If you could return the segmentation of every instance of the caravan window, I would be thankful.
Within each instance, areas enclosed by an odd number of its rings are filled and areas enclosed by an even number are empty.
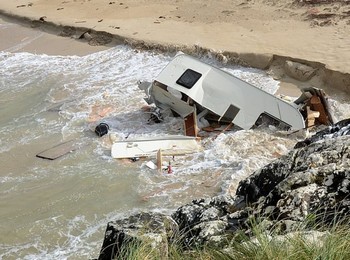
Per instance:
[[[256,126],[264,125],[267,126],[272,125],[282,130],[288,130],[292,127],[291,126],[283,121],[280,120],[265,112],[261,114],[260,114],[259,118],[256,121],[253,127]]]
[[[203,75],[199,73],[190,69],[187,69],[176,82],[178,84],[186,88],[191,89],[194,85],[199,79],[199,78]]]

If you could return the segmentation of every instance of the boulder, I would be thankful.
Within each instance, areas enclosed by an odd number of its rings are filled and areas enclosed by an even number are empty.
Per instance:
[[[316,71],[317,70],[313,68],[304,64],[287,60],[284,67],[286,74],[291,77],[297,80],[302,81],[306,81],[310,79],[315,75]]]
[[[168,252],[168,240],[178,232],[177,224],[173,220],[171,217],[158,213],[140,213],[124,219],[108,222],[104,239],[98,260],[120,259],[124,259],[123,249],[129,245],[136,244],[140,242],[144,242],[152,245],[152,247],[158,249],[160,255],[167,256]]]
[[[312,143],[328,138],[334,138],[340,136],[346,135],[350,135],[350,119],[346,119],[340,121],[333,125],[328,127],[325,129],[316,133],[316,134],[311,137],[297,143],[294,148],[299,148],[304,147]]]
[[[257,171],[251,176],[241,182],[237,190],[237,195],[244,196],[248,204],[254,204],[254,215],[259,216],[264,216],[269,219],[277,221],[282,220],[289,220],[303,222],[311,214],[319,220],[329,224],[336,213],[339,218],[344,217],[350,212],[350,201],[348,197],[350,189],[350,138],[346,136],[334,137],[336,138],[325,139],[295,150]]]
[[[207,199],[195,200],[191,203],[183,206],[176,210],[172,217],[179,226],[179,230],[183,244],[186,247],[196,246],[204,244],[208,242],[213,242],[215,245],[225,238],[219,236],[225,236],[225,232],[229,225],[226,216],[231,213],[243,208],[245,204],[242,197],[232,197],[228,195],[222,195]],[[212,239],[214,235],[216,239]]]

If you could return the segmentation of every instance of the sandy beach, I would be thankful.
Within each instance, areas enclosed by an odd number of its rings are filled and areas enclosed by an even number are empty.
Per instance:
[[[277,55],[322,63],[332,70],[348,73],[350,69],[350,5],[348,1],[315,1],[306,0],[294,1],[290,0],[272,1],[261,0],[207,1],[173,1],[163,0],[137,1],[133,0],[121,1],[87,0],[64,1],[60,0],[35,0],[31,1],[21,0],[0,2],[0,12],[32,27],[42,28],[58,35],[63,35],[62,31],[49,30],[51,25],[58,25],[79,28],[64,35],[77,37],[83,31],[89,29],[100,32],[106,32],[124,39],[143,41],[149,44],[197,46],[217,51],[224,51],[241,54],[249,61],[262,54]],[[109,40],[95,42],[93,45],[108,44]],[[72,45],[72,49],[79,49],[80,45]],[[57,48],[56,44],[49,48]]]
[[[76,40],[77,39],[62,37],[57,37],[57,35],[45,32],[14,23],[7,22],[0,18],[1,39],[0,46],[0,51],[11,52],[28,52],[36,54],[59,55],[76,55],[81,56],[98,51],[106,49],[106,46],[91,46],[85,42]]]

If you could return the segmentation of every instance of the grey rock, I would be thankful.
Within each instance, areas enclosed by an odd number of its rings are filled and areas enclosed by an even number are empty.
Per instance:
[[[247,179],[242,181],[237,190],[237,195],[245,196],[247,202],[254,205],[255,210],[254,213],[257,217],[263,215],[273,220],[290,220],[303,222],[309,214],[314,214],[323,218],[322,220],[329,224],[335,213],[340,217],[346,217],[346,214],[350,211],[348,195],[350,180],[349,163],[350,165],[350,138],[347,136],[342,136],[329,139],[323,139],[322,142],[315,142],[306,147],[294,150],[285,156],[259,170]]]
[[[124,247],[131,243],[146,242],[152,245],[153,247],[158,249],[160,254],[166,256],[168,252],[168,241],[178,232],[177,225],[171,217],[157,213],[140,213],[124,219],[109,222],[106,229],[105,236],[98,260],[116,259],[123,258],[123,254],[122,247]]]
[[[210,221],[202,222],[197,225],[193,227],[193,232],[198,234],[196,235],[198,236],[194,236],[190,244],[193,245],[199,246],[201,245],[208,244],[213,246],[217,246],[221,244],[227,243],[226,237],[225,237],[228,224],[226,221],[220,220],[212,220],[214,221]]]
[[[252,243],[256,245],[261,245],[261,240],[277,245],[285,245],[285,244],[291,247],[294,246],[289,242],[291,241],[295,241],[296,238],[300,241],[304,241],[305,244],[310,245],[314,245],[320,247],[323,245],[325,240],[330,234],[329,232],[311,231],[305,231],[303,232],[291,232],[285,235],[282,235],[272,236],[268,234],[264,234],[264,239],[254,237],[248,242],[244,242],[247,244]]]
[[[190,203],[179,208],[171,217],[178,223],[182,242],[185,247],[190,247],[195,244],[197,245],[209,241],[213,242],[210,234],[216,235],[223,234],[225,230],[229,225],[228,223],[224,225],[221,218],[243,207],[242,201],[242,197],[232,197],[228,195],[222,195],[207,199],[194,200]],[[215,227],[212,225],[218,225]]]
[[[318,132],[314,135],[313,136],[302,141],[297,143],[294,148],[299,148],[304,147],[312,143],[326,139],[328,139],[346,135],[350,135],[350,119],[346,119],[338,122],[332,126],[330,126],[323,130]]]

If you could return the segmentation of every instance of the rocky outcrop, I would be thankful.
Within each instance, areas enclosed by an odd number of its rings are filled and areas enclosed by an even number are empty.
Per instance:
[[[350,185],[350,138],[346,136],[330,139],[325,139],[321,142],[313,143],[308,146],[294,150],[287,155],[261,169],[245,180],[241,182],[237,191],[237,195],[245,196],[247,204],[254,204],[254,214],[257,216],[264,216],[271,220],[277,221],[279,220],[304,221],[307,216],[311,214],[323,221],[327,222],[329,220],[325,216],[331,214],[336,214],[340,217],[345,216],[350,210],[347,206],[350,202],[348,198]]]
[[[104,239],[98,260],[117,259],[123,258],[123,248],[129,244],[133,244],[135,245],[140,242],[149,242],[153,247],[158,249],[160,255],[167,255],[168,251],[168,241],[178,232],[177,225],[171,217],[158,213],[139,213],[128,218],[109,222],[107,226]]]
[[[314,135],[312,137],[308,138],[303,141],[297,143],[294,148],[299,148],[307,146],[312,143],[326,139],[335,138],[340,136],[349,135],[350,135],[350,119],[346,119],[338,122],[332,126],[330,126],[323,130],[318,132]]]
[[[113,244],[117,244],[117,250],[125,237],[143,240],[145,233],[140,237],[139,229],[154,235],[154,230],[160,230],[162,239],[155,240],[164,246],[175,237],[186,248],[196,247],[207,244],[223,247],[227,246],[234,235],[240,232],[252,237],[254,233],[250,228],[252,220],[262,219],[263,228],[267,231],[271,229],[278,234],[290,234],[297,231],[296,227],[310,219],[318,223],[329,224],[339,220],[348,218],[350,211],[350,139],[350,119],[341,122],[318,133],[313,137],[297,144],[295,148],[286,155],[255,172],[248,178],[240,182],[235,197],[221,195],[210,199],[195,200],[191,203],[183,206],[176,210],[170,217],[155,215],[156,221],[144,219],[135,230],[133,222],[135,217],[108,224],[104,245],[107,249]],[[151,229],[147,229],[147,221],[152,221]],[[171,228],[163,223],[171,223]],[[106,255],[106,250],[100,251]],[[122,234],[123,240],[119,239]],[[152,219],[152,214],[148,215]]]
[[[226,238],[225,237],[226,230],[230,227],[226,217],[231,213],[243,208],[245,205],[243,198],[238,196],[233,198],[227,195],[226,196],[222,195],[209,199],[205,199],[195,200],[190,204],[182,206],[171,216],[178,224],[182,243],[186,247],[196,246],[208,243],[218,244],[225,243]]]

